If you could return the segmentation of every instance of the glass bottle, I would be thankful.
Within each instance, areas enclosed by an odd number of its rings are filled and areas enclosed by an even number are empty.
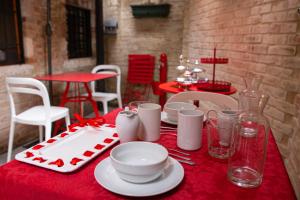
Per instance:
[[[241,187],[248,188],[258,187],[262,181],[267,149],[269,130],[269,122],[263,115],[263,110],[268,100],[268,96],[258,91],[258,88],[261,82],[262,78],[248,73],[245,79],[246,89],[239,93],[239,109],[240,113],[238,122],[235,126],[233,131],[231,144],[229,152],[228,169],[227,176],[232,183]]]
[[[192,74],[191,63],[189,59],[187,59],[186,62],[186,68],[183,75],[185,78],[184,84],[187,86],[191,85],[192,83]]]
[[[180,62],[179,66],[176,67],[177,73],[176,81],[179,83],[183,83],[185,81],[185,77],[183,75],[184,71],[186,68],[185,63],[184,65],[184,60],[183,55],[180,55],[179,60],[179,64]]]

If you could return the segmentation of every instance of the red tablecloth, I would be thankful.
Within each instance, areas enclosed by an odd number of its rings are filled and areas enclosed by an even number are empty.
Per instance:
[[[215,160],[210,157],[207,152],[206,132],[204,129],[203,141],[203,145],[200,150],[191,152],[193,160],[198,164],[193,166],[183,164],[185,172],[185,176],[181,184],[174,189],[164,194],[153,197],[151,199],[240,199],[250,199],[281,199],[296,199],[290,182],[273,137],[270,138],[263,182],[259,188],[253,189],[242,189],[230,183],[226,177],[227,164]],[[64,174],[37,167],[14,160],[0,167],[0,199],[52,199],[50,200],[59,199],[106,199],[129,199],[126,197],[111,193],[99,185],[94,178],[94,170],[96,165],[109,155],[109,150],[84,166],[76,172],[68,174]],[[168,135],[163,135],[159,142],[167,147],[176,147],[176,137]],[[108,122],[113,124],[118,110],[105,115]]]
[[[159,89],[160,89],[165,92],[172,93],[176,93],[174,94],[185,91],[184,90],[183,88],[179,88],[177,87],[177,83],[176,81],[173,81],[169,82],[163,83],[159,85]],[[233,94],[237,92],[237,89],[235,87],[231,86],[229,91],[224,92],[220,91],[216,91],[215,93],[223,94],[225,95],[229,95]],[[198,91],[200,92],[205,90],[200,90],[195,86],[190,86],[189,89],[191,91]],[[213,92],[212,90],[211,92]]]

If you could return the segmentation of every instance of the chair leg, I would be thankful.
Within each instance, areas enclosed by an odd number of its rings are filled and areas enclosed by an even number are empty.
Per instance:
[[[104,114],[107,114],[108,112],[108,102],[106,101],[102,101],[104,112]]]
[[[43,140],[43,126],[40,125],[39,128],[39,141],[42,142]]]
[[[51,122],[47,122],[45,125],[45,140],[47,140],[51,138],[51,134],[52,126]]]
[[[82,100],[80,103],[80,113],[83,118],[84,118],[84,103]]]
[[[11,120],[10,130],[9,135],[9,141],[8,148],[7,157],[7,161],[8,163],[11,159],[12,153],[13,144],[14,136],[15,124],[13,120]]]
[[[119,108],[122,108],[122,100],[120,95],[117,97]]]
[[[67,131],[69,131],[70,119],[70,117],[68,113],[65,118],[66,126]]]

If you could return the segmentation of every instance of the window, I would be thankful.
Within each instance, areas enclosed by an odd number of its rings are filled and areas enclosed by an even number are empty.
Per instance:
[[[91,30],[90,15],[90,11],[86,9],[81,8],[69,5],[66,6],[67,12],[68,39],[67,37],[68,45],[68,57],[71,58],[75,58],[88,57],[92,56],[91,43]]]
[[[5,65],[24,63],[23,47],[22,34],[22,22],[21,17],[19,0],[1,0],[0,3],[0,66]]]

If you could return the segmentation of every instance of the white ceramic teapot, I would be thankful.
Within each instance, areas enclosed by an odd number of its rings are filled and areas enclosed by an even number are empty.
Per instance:
[[[118,133],[120,138],[120,142],[123,143],[137,140],[139,128],[140,121],[138,116],[136,112],[130,111],[128,107],[125,107],[125,110],[120,112],[117,117],[115,122],[117,130]]]

